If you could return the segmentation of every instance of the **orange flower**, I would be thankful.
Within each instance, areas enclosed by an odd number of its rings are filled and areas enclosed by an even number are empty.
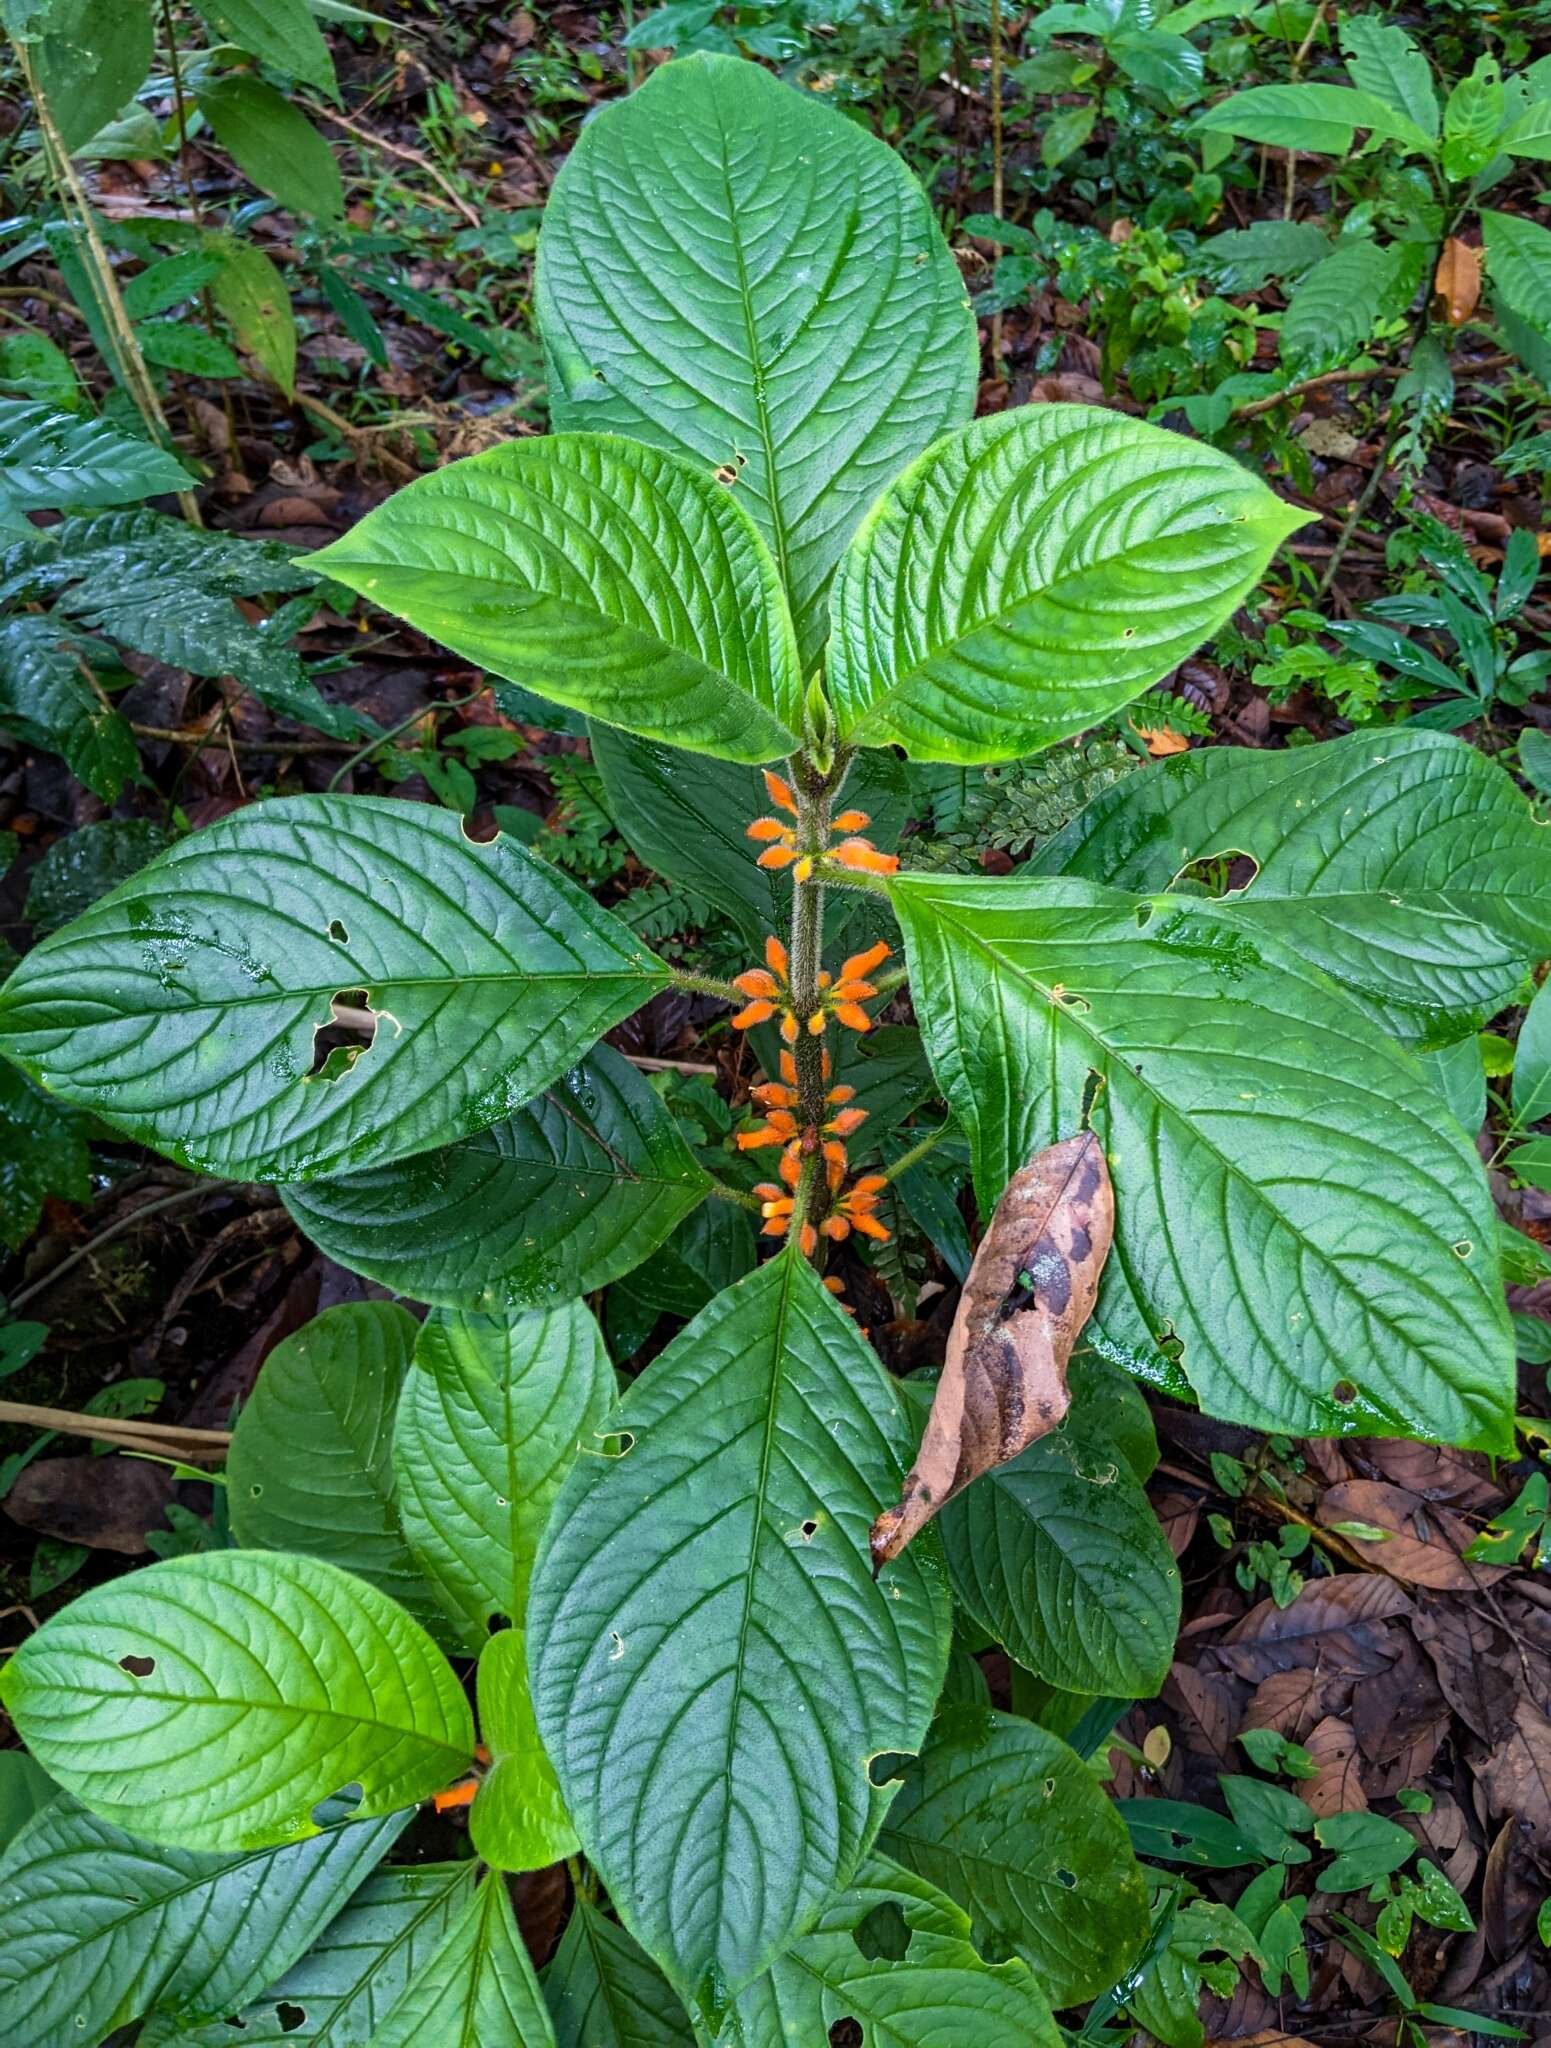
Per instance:
[[[747,836],[764,846],[756,864],[768,869],[793,868],[796,882],[811,880],[818,855],[800,850],[796,828],[775,816],[758,817],[747,829]],[[867,839],[856,836],[870,824],[869,814],[858,809],[848,809],[835,816],[830,832],[847,835],[823,857],[833,859],[843,866],[886,874],[898,871],[898,857],[879,852]],[[788,783],[768,769],[763,776],[771,801],[795,820],[797,813],[796,800]]]
[[[834,1205],[830,1214],[819,1227],[825,1236],[836,1242],[841,1241],[854,1230],[877,1241],[888,1241],[890,1233],[873,1214],[882,1191],[888,1183],[882,1174],[860,1176]]]
[[[783,823],[779,818],[766,816],[755,820],[747,830],[747,836],[759,842],[769,842],[766,850],[758,858],[757,864],[766,868],[783,868],[798,859],[795,829]],[[796,817],[796,802],[789,785],[780,777],[768,769],[762,772],[767,792],[775,806]]]
[[[898,856],[880,852],[867,839],[850,837],[830,849],[826,857],[845,867],[884,874],[894,874],[899,868]]]

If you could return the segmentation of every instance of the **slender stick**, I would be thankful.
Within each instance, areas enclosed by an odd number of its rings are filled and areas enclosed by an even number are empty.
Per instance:
[[[163,1451],[179,1460],[221,1460],[232,1442],[231,1432],[205,1430],[168,1423],[146,1423],[24,1403],[0,1401],[0,1424],[37,1427],[112,1443],[118,1448],[145,1451]]]
[[[105,1229],[86,1244],[68,1255],[12,1298],[9,1305],[12,1314],[50,1288],[65,1275],[136,1224],[149,1217],[211,1194],[224,1191],[230,1185],[213,1180],[177,1191],[152,1203],[139,1206]]]
[[[1003,45],[1001,0],[990,0],[991,122],[993,163],[992,170],[992,212],[999,219],[1003,217],[1004,199],[1003,72]],[[992,318],[990,333],[990,351],[993,372],[1000,374],[1003,350],[1003,312],[999,304]]]

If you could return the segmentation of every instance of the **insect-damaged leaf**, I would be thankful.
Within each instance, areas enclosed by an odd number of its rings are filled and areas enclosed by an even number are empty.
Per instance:
[[[1101,1145],[1086,1131],[1043,1150],[1009,1180],[971,1267],[947,1345],[945,1365],[915,1464],[905,1482],[901,1502],[877,1518],[870,1537],[877,1566],[897,1556],[939,1509],[978,1476],[1014,1457],[1059,1423],[1069,1404],[1066,1368],[1074,1343],[1092,1312],[1114,1229],[1113,1196]]]

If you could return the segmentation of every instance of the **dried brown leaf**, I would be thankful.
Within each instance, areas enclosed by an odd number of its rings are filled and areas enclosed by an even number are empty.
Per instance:
[[[1462,1590],[1491,1584],[1507,1574],[1505,1567],[1466,1563],[1461,1555],[1474,1539],[1475,1531],[1457,1515],[1400,1487],[1381,1481],[1354,1480],[1328,1489],[1320,1502],[1318,1518],[1325,1527],[1358,1522],[1391,1532],[1386,1540],[1376,1542],[1346,1533],[1355,1552],[1407,1583],[1445,1590]]]
[[[1444,244],[1435,273],[1434,292],[1442,302],[1445,316],[1451,325],[1459,326],[1471,316],[1480,298],[1482,282],[1482,251],[1455,237],[1449,237]]]
[[[1332,1716],[1320,1721],[1305,1739],[1304,1746],[1318,1768],[1316,1777],[1299,1781],[1294,1790],[1313,1813],[1322,1818],[1341,1812],[1366,1812],[1369,1803],[1361,1782],[1358,1743],[1349,1723]]]
[[[1259,1682],[1279,1671],[1318,1667],[1325,1676],[1369,1677],[1386,1668],[1398,1653],[1398,1638],[1388,1623],[1411,1614],[1411,1601],[1399,1584],[1375,1575],[1355,1573],[1309,1582],[1286,1609],[1265,1600],[1243,1617],[1216,1652],[1237,1675]]]
[[[947,1501],[982,1474],[1010,1460],[1059,1423],[1068,1408],[1067,1365],[1077,1338],[1092,1312],[1114,1229],[1113,1194],[1101,1144],[1086,1131],[1042,1151],[1010,1179],[976,1253],[948,1339],[945,1363],[917,1458],[905,1482],[900,1503],[879,1516],[870,1534],[875,1568],[896,1557]]]

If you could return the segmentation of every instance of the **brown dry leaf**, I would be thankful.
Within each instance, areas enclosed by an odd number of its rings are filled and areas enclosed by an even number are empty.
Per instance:
[[[1311,1811],[1321,1818],[1337,1813],[1366,1811],[1369,1805],[1360,1776],[1359,1754],[1356,1736],[1348,1723],[1332,1716],[1321,1720],[1305,1738],[1304,1745],[1319,1771],[1316,1777],[1299,1781],[1294,1789]]]
[[[135,1457],[79,1455],[35,1460],[21,1472],[4,1500],[5,1511],[12,1520],[42,1536],[133,1556],[147,1552],[146,1532],[161,1525],[175,1483],[168,1470]]]
[[[1246,1729],[1271,1728],[1294,1741],[1303,1742],[1310,1729],[1350,1695],[1350,1683],[1312,1668],[1298,1668],[1274,1673],[1259,1685],[1246,1709],[1243,1724]]]
[[[1157,758],[1175,755],[1189,750],[1189,739],[1166,726],[1152,726],[1133,723],[1133,729],[1146,744],[1150,755]]]
[[[1276,1672],[1317,1667],[1324,1676],[1370,1677],[1387,1668],[1398,1653],[1399,1639],[1388,1623],[1411,1614],[1411,1602],[1401,1586],[1375,1575],[1353,1573],[1309,1582],[1286,1609],[1267,1599],[1242,1618],[1216,1652],[1234,1673],[1258,1683]]]
[[[1392,1532],[1387,1540],[1375,1542],[1341,1532],[1356,1552],[1392,1576],[1408,1583],[1443,1590],[1461,1590],[1488,1585],[1506,1575],[1507,1567],[1465,1563],[1461,1554],[1474,1541],[1475,1530],[1452,1512],[1388,1482],[1355,1480],[1328,1489],[1321,1499],[1317,1518],[1326,1527],[1359,1522]]]
[[[1113,1193],[1101,1144],[1086,1131],[1045,1149],[1012,1177],[997,1206],[967,1277],[947,1345],[944,1367],[915,1464],[906,1479],[899,1505],[881,1513],[870,1534],[875,1568],[895,1558],[945,1503],[981,1474],[1008,1461],[1058,1424],[1069,1406],[1066,1373],[1071,1351],[1094,1306],[1114,1227]]]
[[[1434,292],[1442,300],[1446,319],[1457,327],[1469,318],[1479,301],[1482,283],[1482,251],[1455,237],[1446,239],[1434,277]]]
[[[1515,1819],[1527,1834],[1542,1861],[1551,1855],[1551,1721],[1523,1696],[1516,1703],[1513,1729],[1486,1760],[1471,1765],[1494,1817]]]
[[[1234,1683],[1224,1675],[1213,1675],[1181,1663],[1173,1664],[1161,1690],[1162,1702],[1176,1713],[1185,1747],[1192,1752],[1227,1766],[1233,1755],[1233,1736],[1238,1717]]]

